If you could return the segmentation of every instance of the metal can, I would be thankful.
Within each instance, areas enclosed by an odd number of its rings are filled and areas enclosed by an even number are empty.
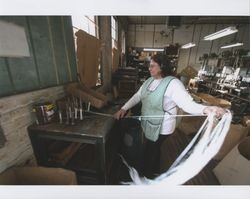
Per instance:
[[[53,120],[55,113],[55,106],[54,104],[49,102],[47,102],[43,103],[35,104],[33,107],[33,112],[37,113],[36,114],[37,124],[45,124],[49,123]]]

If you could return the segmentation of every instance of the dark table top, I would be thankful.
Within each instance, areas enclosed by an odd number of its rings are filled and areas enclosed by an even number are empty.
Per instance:
[[[114,125],[115,121],[115,119],[111,117],[97,115],[90,113],[84,113],[84,116],[82,121],[79,120],[75,121],[76,125],[71,125],[61,124],[58,122],[53,122],[48,124],[40,125],[34,124],[28,127],[28,129],[32,131],[47,132],[51,133],[51,134],[68,136],[73,135],[81,136],[86,137],[101,138],[105,139],[110,131]],[[118,109],[118,107],[111,106],[100,110],[94,110],[96,111],[108,114],[114,114]]]

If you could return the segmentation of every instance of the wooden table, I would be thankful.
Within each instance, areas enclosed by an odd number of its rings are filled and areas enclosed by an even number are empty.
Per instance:
[[[60,124],[56,122],[44,125],[32,125],[28,127],[29,134],[34,152],[38,165],[46,166],[51,167],[62,167],[68,169],[74,170],[76,172],[79,184],[107,184],[108,180],[107,179],[108,172],[107,171],[107,161],[109,154],[107,155],[107,148],[110,146],[106,146],[108,141],[112,135],[113,127],[116,121],[111,117],[107,117],[90,114],[89,115],[85,115],[82,121],[77,121],[75,125],[70,125]],[[82,150],[84,153],[76,155],[75,160],[70,161],[66,164],[62,166],[50,162],[49,157],[49,150],[48,143],[54,142],[54,141],[81,143],[91,150]],[[106,114],[107,112],[112,113],[116,112],[116,108],[112,108],[108,110],[103,110]],[[89,165],[91,161],[93,163],[90,167]],[[87,159],[87,156],[90,156],[90,160]]]

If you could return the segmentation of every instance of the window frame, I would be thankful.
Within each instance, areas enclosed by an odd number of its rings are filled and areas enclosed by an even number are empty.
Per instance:
[[[118,49],[118,21],[116,17],[112,16],[111,17],[111,32],[112,44],[112,48],[114,48]]]

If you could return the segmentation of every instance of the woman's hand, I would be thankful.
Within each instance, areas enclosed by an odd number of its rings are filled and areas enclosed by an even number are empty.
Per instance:
[[[215,113],[215,114],[217,118],[221,118],[226,112],[226,110],[220,107],[214,106],[210,106],[206,107],[203,111],[204,114],[208,115],[210,113]]]
[[[119,110],[119,111],[114,114],[114,118],[118,120],[122,118],[126,115],[126,110],[122,109]]]

